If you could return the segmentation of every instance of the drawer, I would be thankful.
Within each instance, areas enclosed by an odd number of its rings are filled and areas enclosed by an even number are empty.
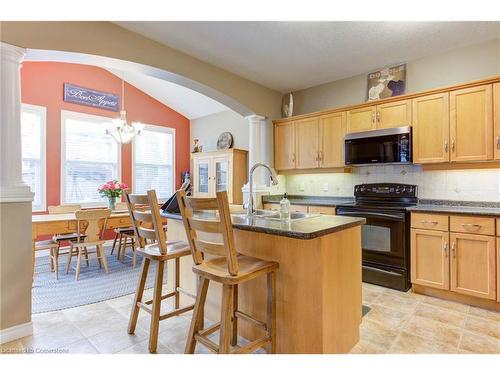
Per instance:
[[[308,212],[311,214],[316,214],[331,215],[335,215],[335,207],[319,206],[309,206],[308,208]]]
[[[267,210],[274,210],[279,211],[280,205],[276,203],[264,203],[263,208]]]
[[[448,215],[437,214],[419,213],[411,213],[411,227],[421,229],[427,229],[443,231],[448,231],[449,226],[448,225]]]
[[[489,217],[467,216],[450,216],[450,232],[466,233],[488,235],[495,236],[495,219]]]
[[[290,212],[300,212],[307,213],[308,211],[308,206],[302,205],[291,205],[290,208]]]

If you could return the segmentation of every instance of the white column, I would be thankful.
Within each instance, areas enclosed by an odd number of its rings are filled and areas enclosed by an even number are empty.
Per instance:
[[[267,149],[268,145],[267,134],[267,129],[268,123],[266,117],[257,115],[246,116],[249,126],[249,151],[248,155],[249,165],[249,171],[255,163],[264,163],[269,165],[269,161],[267,157]],[[268,171],[263,168],[259,168],[255,170],[253,177],[253,194],[256,209],[262,207],[261,200],[261,196],[271,194],[272,188],[269,186],[270,184]],[[248,200],[249,187],[247,183],[242,189],[244,196],[244,203]]]
[[[269,162],[265,158],[266,151],[265,137],[267,124],[266,117],[258,115],[253,115],[245,117],[249,124],[249,152],[248,156],[249,162],[249,171],[252,166],[257,163],[265,163]],[[266,184],[264,180],[264,169],[260,169],[255,171],[253,178],[254,188],[263,188]]]
[[[20,67],[26,53],[25,49],[1,42],[0,43],[0,68],[1,72],[0,79],[0,203],[7,202],[21,202],[32,201],[33,197],[29,187],[22,180],[22,160],[20,114],[21,102]]]

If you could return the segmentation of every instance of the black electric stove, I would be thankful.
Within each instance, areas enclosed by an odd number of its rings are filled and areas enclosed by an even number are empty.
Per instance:
[[[363,281],[404,291],[410,289],[410,217],[406,208],[417,204],[417,186],[413,185],[388,183],[380,183],[376,184],[366,184],[356,185],[354,190],[355,202],[337,206],[336,213],[343,216],[363,217],[367,222],[361,228],[362,238]]]

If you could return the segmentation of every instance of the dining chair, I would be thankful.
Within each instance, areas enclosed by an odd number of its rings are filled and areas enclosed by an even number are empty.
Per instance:
[[[111,254],[112,256],[117,244],[118,246],[117,259],[124,261],[123,260],[126,255],[126,248],[130,247],[132,251],[133,266],[135,269],[137,256],[136,251],[136,242],[134,229],[133,225],[128,227],[118,228],[113,229],[115,236],[111,250]],[[116,210],[127,210],[127,202],[118,202],[116,205]]]
[[[128,333],[132,335],[135,331],[140,308],[151,315],[149,343],[149,350],[152,354],[157,351],[157,346],[160,321],[193,310],[194,304],[180,308],[180,293],[185,293],[180,286],[180,258],[190,255],[189,245],[182,241],[167,241],[160,214],[160,209],[155,190],[149,190],[146,195],[130,194],[124,193],[128,207],[130,218],[133,224],[138,246],[137,251],[144,258],[129,321]],[[164,295],[162,294],[164,269],[169,260],[174,260],[174,280],[173,291]],[[146,280],[151,262],[156,265],[156,272],[154,286],[153,299],[143,302],[143,296]],[[174,310],[161,315],[161,302],[174,296]],[[147,245],[146,240],[155,241]]]
[[[108,273],[108,267],[103,245],[105,243],[104,234],[106,229],[107,221],[111,214],[111,209],[90,209],[86,210],[79,210],[74,213],[77,220],[77,238],[70,241],[70,248],[67,259],[66,274],[68,273],[71,266],[71,261],[73,256],[77,256],[76,272],[75,279],[79,281],[82,254],[84,255],[88,267],[89,265],[89,256],[88,247],[96,247],[95,253],[99,263],[99,267],[104,266],[105,272]]]
[[[77,211],[82,209],[82,206],[78,204],[70,204],[66,205],[56,205],[48,206],[48,213],[52,215],[53,214],[65,214],[74,213]],[[55,234],[52,238],[53,241],[58,243],[60,247],[62,242],[74,240],[78,237],[78,233],[68,233],[64,234]]]
[[[239,353],[249,353],[267,345],[267,353],[276,353],[276,298],[275,275],[280,263],[243,255],[237,252],[233,232],[228,199],[226,191],[216,192],[216,198],[198,198],[188,197],[185,191],[180,190],[176,192],[186,233],[194,263],[192,269],[199,279],[195,306],[185,348],[185,353],[190,354],[194,353],[197,342],[203,345],[213,352],[220,354]],[[265,322],[260,321],[238,309],[238,286],[263,275],[267,276],[267,316]],[[203,325],[204,308],[210,281],[222,284],[221,321],[205,329]],[[237,343],[239,318],[265,331],[262,336],[240,347]],[[208,336],[219,329],[219,344],[213,342]],[[231,346],[236,348],[231,351]]]

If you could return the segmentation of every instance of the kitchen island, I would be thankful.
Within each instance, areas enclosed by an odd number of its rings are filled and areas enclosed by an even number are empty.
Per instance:
[[[360,226],[365,219],[324,215],[309,215],[284,223],[274,218],[248,218],[242,213],[233,213],[232,218],[236,248],[241,254],[279,262],[276,283],[277,315],[277,353],[347,353],[359,341],[359,326],[362,314],[361,281],[361,239]],[[261,320],[266,321],[266,278],[261,277],[241,285],[239,289],[239,309]],[[220,285],[211,282],[208,294],[204,317],[215,322],[220,321]],[[196,281],[191,269],[193,263],[191,257],[184,257],[181,262],[180,287],[195,295]],[[186,240],[186,234],[180,214],[162,214],[168,218],[168,240]],[[240,320],[239,335],[251,340],[262,334],[259,329]],[[192,303],[191,297],[183,296],[182,304]]]

